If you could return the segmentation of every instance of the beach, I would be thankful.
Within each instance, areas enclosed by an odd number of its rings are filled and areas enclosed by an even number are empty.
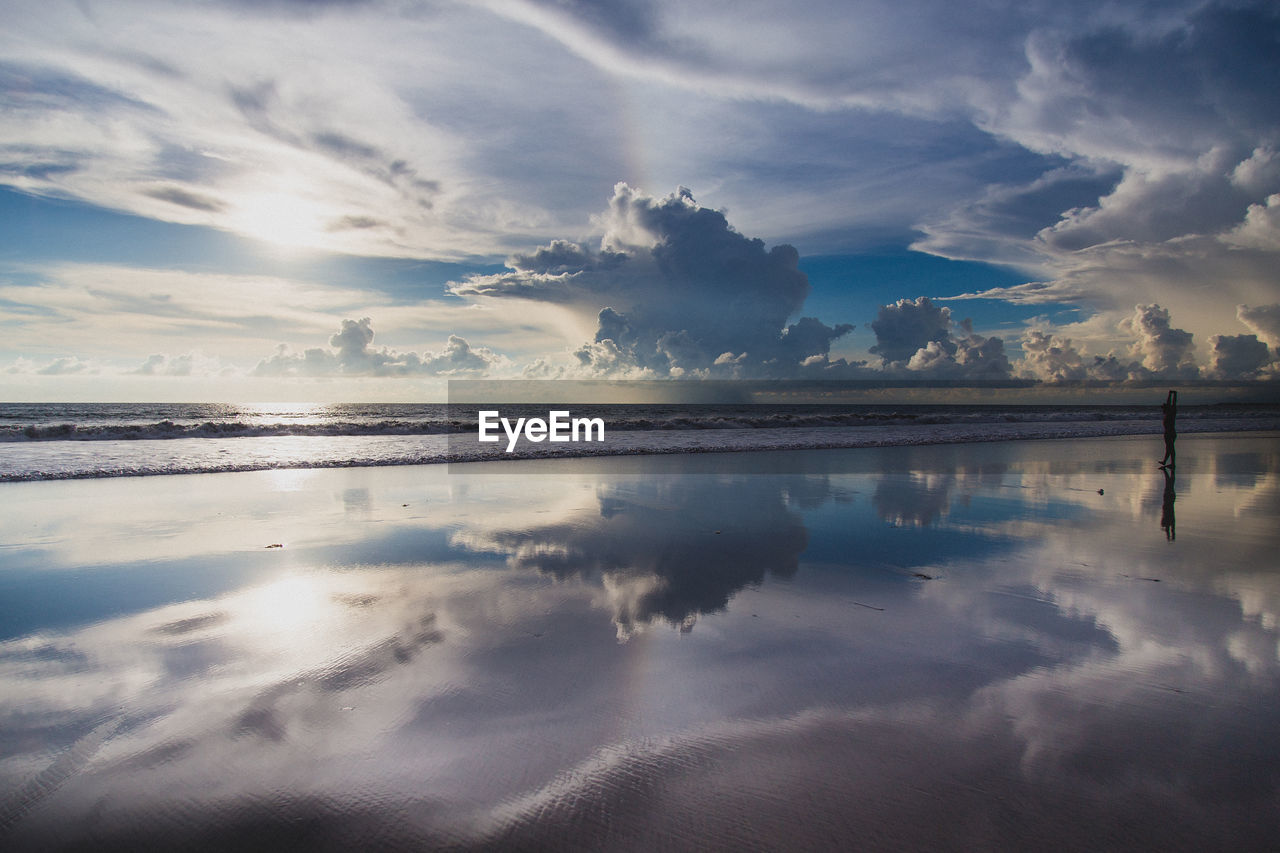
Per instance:
[[[0,49],[0,853],[183,851],[675,851],[1186,851],[1280,851],[1280,98],[1280,2],[682,2],[667,0],[48,2],[6,4]]]
[[[1280,432],[1191,434],[1179,438],[1176,474],[1161,472],[1158,436],[273,470],[0,483],[0,845],[10,849],[1184,849],[1276,849],[1280,837]]]

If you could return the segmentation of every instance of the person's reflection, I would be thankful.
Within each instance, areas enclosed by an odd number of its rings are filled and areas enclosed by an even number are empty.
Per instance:
[[[1176,539],[1175,528],[1175,511],[1174,506],[1176,498],[1174,474],[1172,468],[1164,468],[1165,485],[1163,495],[1161,522],[1161,527],[1165,530],[1167,541],[1172,541]]]

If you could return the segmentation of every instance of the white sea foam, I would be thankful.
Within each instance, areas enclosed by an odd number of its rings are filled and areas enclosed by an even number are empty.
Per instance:
[[[136,441],[291,437],[416,436],[476,433],[478,425],[477,408],[443,404],[376,404],[235,406],[222,404],[0,404],[0,443]],[[1158,407],[1106,405],[1094,406],[832,405],[645,405],[592,405],[574,408],[574,414],[601,418],[612,432],[785,429],[789,428],[976,425],[1009,423],[1048,424],[1159,420]],[[1178,414],[1180,425],[1205,419],[1249,421],[1280,417],[1280,405],[1189,406]],[[502,406],[504,414],[546,417],[547,406]]]
[[[0,481],[14,481],[240,471],[287,468],[384,466],[509,459],[869,447],[1124,435],[1159,435],[1160,424],[1147,417],[1136,419],[970,421],[956,417],[936,423],[894,423],[875,426],[657,429],[639,430],[608,429],[602,442],[567,444],[521,444],[514,453],[505,453],[501,447],[476,442],[474,434],[278,435],[210,439],[199,438],[75,441],[40,441],[12,444],[0,451]],[[1183,433],[1280,430],[1280,414],[1265,417],[1189,419],[1181,425]]]

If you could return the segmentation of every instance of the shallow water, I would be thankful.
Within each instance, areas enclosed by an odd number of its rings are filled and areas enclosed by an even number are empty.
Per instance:
[[[0,485],[0,788],[0,847],[368,847],[843,848],[1275,849],[1280,828],[1280,437],[1183,437],[1172,490],[1154,463],[1160,448],[1153,438],[244,473]]]

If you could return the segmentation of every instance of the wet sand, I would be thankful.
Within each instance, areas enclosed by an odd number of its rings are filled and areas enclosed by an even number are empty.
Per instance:
[[[1181,437],[1175,478],[1155,467],[1163,446],[1153,437],[360,469],[302,470],[0,485],[0,843],[8,849],[424,849],[1277,849],[1280,830],[1280,434]]]

